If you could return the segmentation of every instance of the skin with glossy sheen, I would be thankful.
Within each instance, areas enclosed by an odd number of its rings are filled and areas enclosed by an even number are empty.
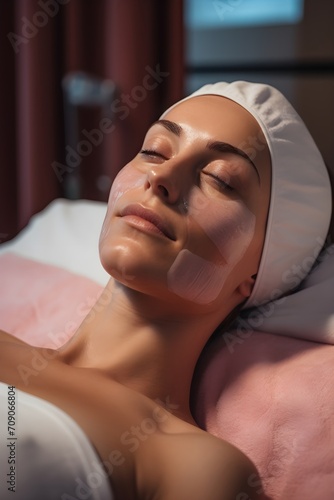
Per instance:
[[[54,403],[75,419],[91,440],[102,460],[109,463],[112,455],[115,461],[109,475],[116,499],[203,500],[234,500],[238,497],[262,499],[256,470],[247,457],[233,446],[201,430],[193,419],[189,406],[191,384],[196,364],[205,344],[219,323],[251,293],[263,248],[270,194],[270,156],[259,126],[252,116],[238,104],[218,96],[200,96],[179,104],[164,116],[165,122],[154,124],[145,137],[142,150],[118,175],[111,190],[107,212],[100,238],[100,258],[111,278],[104,291],[103,304],[98,301],[71,340],[53,356],[44,356],[49,360],[46,368],[24,382],[16,369],[19,364],[30,366],[37,350],[5,333],[0,333],[1,349],[0,380]],[[252,157],[253,164],[244,156],[245,146],[255,137],[262,137],[261,147]]]

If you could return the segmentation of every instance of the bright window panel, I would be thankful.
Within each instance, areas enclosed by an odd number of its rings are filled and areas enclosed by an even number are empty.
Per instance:
[[[189,28],[230,27],[258,25],[256,26],[279,24],[294,24],[300,22],[303,17],[303,0],[215,0],[211,1],[205,0],[185,0],[185,18],[186,24]]]

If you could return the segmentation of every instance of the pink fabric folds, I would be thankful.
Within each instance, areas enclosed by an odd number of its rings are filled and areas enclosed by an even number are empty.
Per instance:
[[[0,274],[1,278],[0,297],[0,328],[33,345],[44,347],[57,348],[64,344],[73,334],[95,303],[102,291],[103,287],[88,279],[57,267],[37,262],[8,253],[0,256]]]
[[[332,500],[334,496],[334,395],[333,387],[334,369],[334,346],[266,333],[253,332],[233,337],[233,332],[227,337],[223,337],[214,342],[203,356],[197,375],[195,415],[199,424],[211,433],[232,443],[245,452],[257,465],[267,496],[273,500]],[[258,483],[254,480],[254,490]]]

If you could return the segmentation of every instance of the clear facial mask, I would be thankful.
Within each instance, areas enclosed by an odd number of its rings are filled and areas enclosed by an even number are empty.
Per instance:
[[[222,290],[227,277],[246,252],[254,235],[255,227],[255,217],[240,200],[229,200],[230,207],[223,213],[222,203],[213,198],[209,198],[203,194],[199,188],[195,187],[189,201],[188,217],[193,218],[217,249],[225,264],[211,262],[193,253],[188,249],[183,249],[177,256],[168,273],[168,285],[170,290],[184,299],[200,304],[207,304],[216,299]]]
[[[189,231],[192,222],[197,223],[217,250],[221,258],[219,264],[195,254],[188,248],[183,248],[178,254],[170,268],[167,275],[167,281],[169,289],[178,296],[198,304],[207,304],[216,299],[222,290],[227,277],[246,252],[254,235],[255,227],[255,217],[241,200],[231,199],[225,202],[223,207],[221,199],[208,197],[196,186],[192,189],[188,202],[183,204],[183,210],[186,214]],[[125,168],[119,172],[114,181],[109,198],[107,211],[101,232],[100,241],[108,236],[110,224],[110,216],[117,202],[128,190],[143,186],[146,180],[146,174],[138,170]]]
[[[114,180],[109,196],[108,205],[106,215],[102,227],[100,235],[100,242],[108,236],[110,224],[110,216],[119,198],[130,189],[136,188],[141,186],[145,182],[144,177],[142,172],[132,169],[125,167],[117,174]]]

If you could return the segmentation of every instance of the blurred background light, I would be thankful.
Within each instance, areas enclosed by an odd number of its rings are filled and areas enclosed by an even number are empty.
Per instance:
[[[218,0],[214,1],[200,0],[186,0],[185,5],[185,21],[187,26],[197,28],[240,26],[280,24],[294,24],[300,22],[303,17],[304,0]]]

